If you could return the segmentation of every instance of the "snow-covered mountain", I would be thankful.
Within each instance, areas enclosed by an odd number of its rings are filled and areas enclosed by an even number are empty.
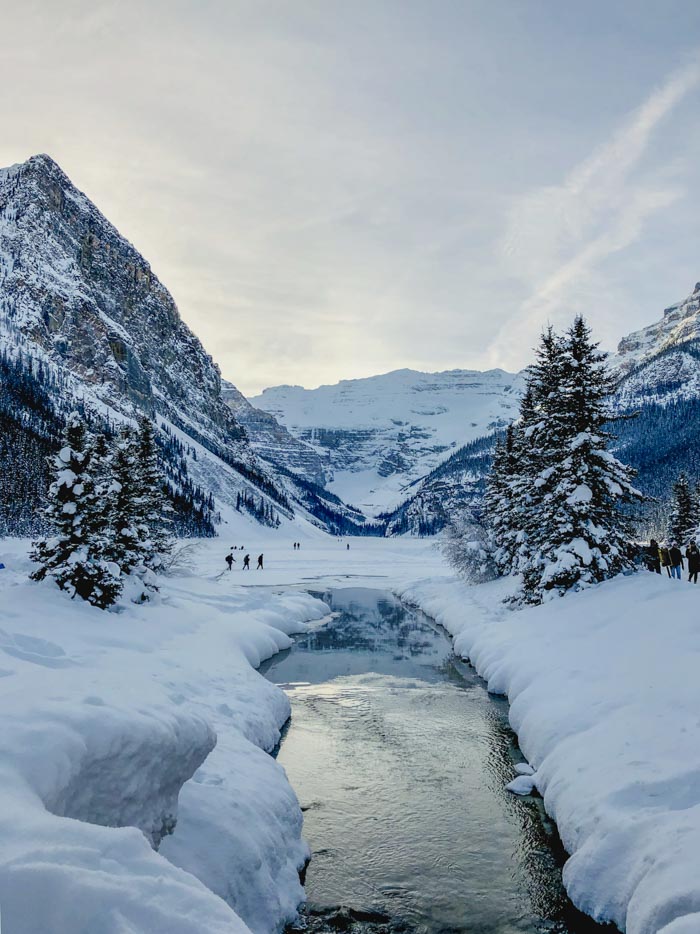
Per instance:
[[[620,380],[617,403],[624,408],[652,402],[667,402],[700,397],[700,282],[686,299],[665,309],[660,320],[623,338],[618,345],[618,352],[610,361]]]
[[[499,370],[483,372],[464,370],[427,373],[406,369],[364,379],[350,380],[312,390],[296,386],[281,386],[268,389],[251,400],[254,406],[274,416],[294,437],[315,449],[332,475],[327,488],[371,516],[395,508],[412,493],[411,485],[428,474],[462,446],[507,424],[516,415],[522,377]]]
[[[313,483],[323,487],[332,475],[325,460],[314,447],[299,440],[266,411],[254,407],[235,386],[226,380],[222,380],[222,398],[230,408],[239,424],[245,428],[252,448],[260,458],[277,467],[281,466],[305,478]]]
[[[216,505],[242,508],[265,523],[292,518],[296,510],[333,528],[333,519],[353,514],[307,481],[324,478],[313,451],[306,452],[306,478],[286,472],[282,448],[287,444],[289,461],[293,460],[294,441],[266,415],[264,427],[268,438],[277,437],[279,470],[260,460],[234,410],[244,408],[252,426],[251,406],[230,405],[236,388],[227,383],[228,404],[223,398],[219,368],[180,317],[172,296],[154,274],[149,264],[47,155],[38,155],[19,165],[0,170],[0,358],[4,362],[0,382],[6,390],[13,380],[13,395],[1,412],[16,429],[22,420],[21,396],[29,391],[41,395],[42,415],[33,421],[35,464],[42,462],[46,443],[54,443],[62,414],[76,406],[86,406],[102,421],[118,422],[145,411],[163,429],[163,451],[170,459],[170,477],[176,491],[193,484],[216,497]],[[26,372],[26,386],[18,384],[17,361]]]

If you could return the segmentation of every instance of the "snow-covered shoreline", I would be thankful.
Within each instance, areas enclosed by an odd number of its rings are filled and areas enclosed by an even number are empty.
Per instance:
[[[395,589],[401,598],[420,607],[452,634],[456,654],[469,659],[494,693],[507,695],[510,703],[510,720],[525,755],[536,769],[535,782],[571,856],[564,869],[564,883],[574,904],[599,921],[611,921],[630,934],[696,934],[700,929],[700,718],[700,632],[697,588],[643,572],[541,606],[510,613],[502,608],[503,581],[472,588],[455,579],[428,579]]]
[[[30,584],[21,543],[2,542],[0,558],[8,567],[0,573],[0,918],[7,934],[63,934],[80,931],[193,933],[272,930],[292,916],[303,895],[297,871],[307,856],[298,801],[280,766],[269,755],[290,712],[288,697],[254,670],[265,658],[291,645],[290,635],[326,613],[326,605],[304,593],[235,586],[233,575],[169,578],[154,606],[123,605],[119,613],[103,612],[58,591],[52,583]],[[155,853],[147,838],[163,842]]]

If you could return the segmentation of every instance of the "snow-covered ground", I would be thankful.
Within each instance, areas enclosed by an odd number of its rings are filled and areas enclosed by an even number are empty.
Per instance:
[[[191,571],[166,581],[158,604],[107,614],[66,597],[49,584],[29,584],[26,562],[17,543],[0,543],[0,673],[0,907],[3,934],[64,934],[69,931],[166,934],[274,930],[303,897],[295,871],[305,856],[299,807],[283,772],[268,754],[290,709],[285,695],[253,670],[263,659],[289,644],[289,636],[326,611],[303,591],[348,584],[392,589],[436,618],[454,635],[456,652],[470,658],[493,691],[509,695],[512,723],[571,858],[564,869],[565,883],[575,903],[598,919],[611,920],[630,934],[698,934],[700,927],[700,661],[699,588],[643,572],[540,607],[510,613],[502,607],[503,582],[470,588],[450,576],[432,542],[409,539],[333,539],[309,527],[297,533],[301,550],[277,531],[228,526],[229,538],[199,543]],[[232,572],[225,571],[224,556],[237,539],[253,557],[252,571],[241,571],[242,550]],[[177,813],[177,825],[154,852],[149,843],[169,830]],[[265,570],[253,568],[259,552],[265,555]]]
[[[455,636],[455,652],[470,659],[494,692],[508,695],[511,720],[524,753],[536,771],[535,782],[570,854],[563,876],[569,895],[579,907],[599,920],[612,921],[630,934],[699,934],[700,920],[700,587],[643,572],[537,607],[509,613],[498,604],[505,590],[502,582],[471,588],[451,579],[426,580],[399,590],[405,600],[418,604]]]
[[[30,584],[21,542],[0,543],[0,660],[0,915],[3,934],[195,934],[252,930],[271,931],[292,915],[303,894],[296,871],[307,855],[301,836],[301,812],[283,771],[265,751],[273,748],[290,710],[286,695],[253,670],[262,660],[290,644],[290,633],[323,616],[327,607],[303,593],[240,588],[206,558],[206,570],[166,580],[156,606],[125,606],[117,613],[99,611],[58,591],[52,583]],[[177,814],[176,834],[163,837],[159,854],[150,847],[172,828]],[[214,556],[222,547],[218,541],[205,546]]]

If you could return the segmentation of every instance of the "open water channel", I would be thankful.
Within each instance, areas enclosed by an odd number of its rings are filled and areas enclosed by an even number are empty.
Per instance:
[[[546,816],[538,797],[516,798],[504,790],[522,756],[508,721],[507,701],[491,696],[472,668],[454,657],[447,634],[420,611],[405,607],[388,592],[359,588],[344,588],[316,594],[330,605],[334,618],[297,640],[292,648],[272,658],[262,669],[267,678],[286,688],[292,702],[292,716],[277,753],[305,811],[304,835],[313,851],[305,882],[309,905],[304,925],[318,931],[339,929],[496,934],[543,932],[578,934],[609,931],[575,910],[561,884],[561,867],[565,857],[554,825]]]

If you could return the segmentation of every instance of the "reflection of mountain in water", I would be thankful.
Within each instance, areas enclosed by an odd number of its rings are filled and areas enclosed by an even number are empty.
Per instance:
[[[389,652],[393,655],[418,656],[428,653],[438,655],[437,644],[444,650],[439,653],[445,655],[444,638],[428,621],[422,614],[412,612],[404,607],[393,596],[361,588],[350,588],[315,594],[326,602],[337,616],[329,625],[313,632],[298,641],[299,651],[319,651],[343,649],[353,651]]]

